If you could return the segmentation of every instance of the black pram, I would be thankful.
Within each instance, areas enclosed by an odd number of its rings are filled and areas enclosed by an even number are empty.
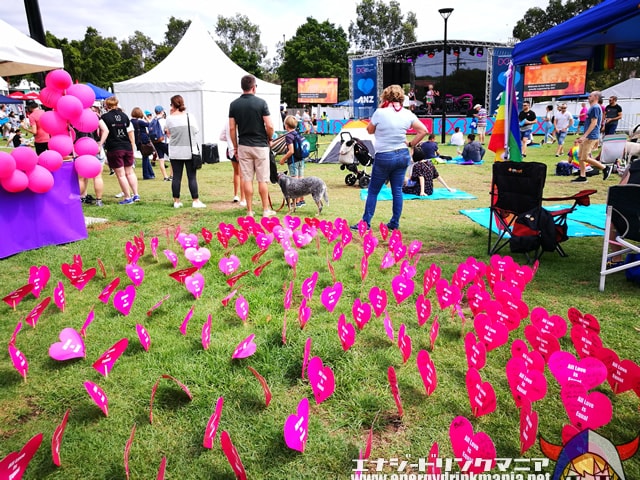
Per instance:
[[[359,165],[366,167],[371,166],[373,162],[373,158],[369,151],[368,147],[360,140],[352,136],[350,132],[340,132],[341,143],[339,157],[340,167],[341,171],[347,169],[350,173],[345,176],[345,184],[352,186],[358,183],[359,188],[367,188],[370,181],[370,176],[365,169],[359,170]]]

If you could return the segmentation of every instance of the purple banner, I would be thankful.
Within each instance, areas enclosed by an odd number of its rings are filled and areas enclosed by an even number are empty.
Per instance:
[[[68,243],[84,239],[88,236],[79,195],[79,185],[73,162],[64,162],[61,168],[54,173],[54,187],[46,194],[37,194],[28,190],[18,193],[9,193],[0,186],[0,231],[4,234],[0,244],[0,259],[14,254],[44,246]]]

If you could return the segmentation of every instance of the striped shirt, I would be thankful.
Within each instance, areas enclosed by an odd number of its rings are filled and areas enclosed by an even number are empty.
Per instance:
[[[169,132],[169,158],[172,160],[191,160],[191,153],[198,153],[197,141],[195,135],[199,132],[198,127],[193,117],[189,115],[189,123],[191,131],[191,148],[187,124],[187,113],[177,113],[168,116],[166,120],[166,128]]]

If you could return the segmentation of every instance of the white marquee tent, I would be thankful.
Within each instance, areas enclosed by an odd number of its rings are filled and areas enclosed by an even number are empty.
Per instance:
[[[0,32],[2,32],[2,40],[0,43],[0,76],[4,76],[19,75],[51,70],[58,68],[64,68],[62,52],[59,49],[47,48],[2,20],[0,20]]]
[[[618,98],[617,102],[622,108],[623,117],[618,124],[618,131],[631,132],[636,126],[640,124],[640,78],[631,78],[601,91],[606,105],[610,96],[615,96]]]
[[[181,40],[171,53],[158,65],[144,74],[129,80],[114,84],[114,91],[123,110],[128,114],[135,106],[152,111],[155,105],[162,105],[168,113],[169,100],[172,96],[178,94],[183,96],[187,110],[195,119],[200,128],[199,143],[219,143],[219,136],[228,118],[229,104],[241,94],[240,79],[248,73],[237,65],[220,49],[199,19],[195,19]],[[281,87],[258,79],[257,86],[257,96],[266,100],[276,130],[281,129],[281,118],[279,114],[280,96]],[[221,158],[225,158],[224,153],[225,144],[221,144],[219,148]]]

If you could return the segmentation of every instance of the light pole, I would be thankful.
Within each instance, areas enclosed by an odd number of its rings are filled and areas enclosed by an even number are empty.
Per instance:
[[[444,21],[444,32],[443,55],[443,73],[442,84],[440,90],[440,95],[442,103],[441,130],[441,144],[445,145],[446,139],[446,87],[447,65],[447,22],[454,9],[452,8],[443,8],[438,10]]]

